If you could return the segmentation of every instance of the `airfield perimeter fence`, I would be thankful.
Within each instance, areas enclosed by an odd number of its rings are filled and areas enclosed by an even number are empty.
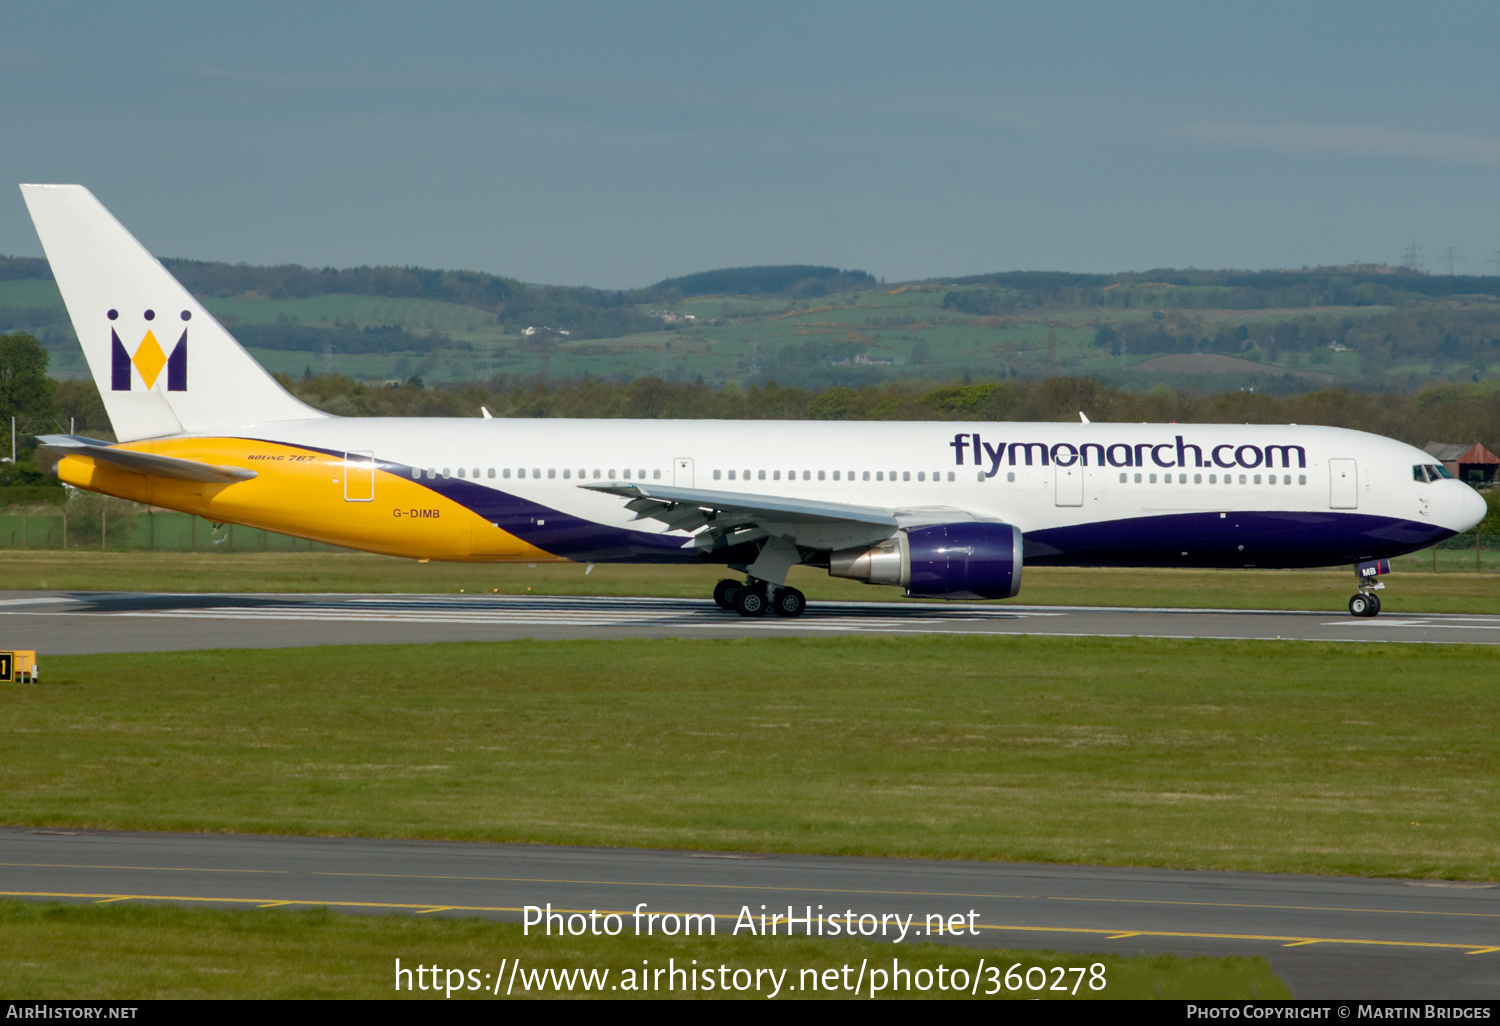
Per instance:
[[[0,549],[124,551],[205,552],[209,553],[254,552],[350,552],[345,548],[248,527],[224,524],[216,531],[210,521],[189,514],[155,509],[134,511],[106,510],[74,511],[65,504],[9,506],[0,509]]]

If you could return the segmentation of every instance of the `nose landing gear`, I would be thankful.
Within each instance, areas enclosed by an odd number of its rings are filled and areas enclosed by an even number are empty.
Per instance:
[[[1383,559],[1358,564],[1355,568],[1355,574],[1359,583],[1357,593],[1350,598],[1348,605],[1351,616],[1366,618],[1373,617],[1379,614],[1382,602],[1376,592],[1385,588],[1384,584],[1378,579],[1380,575],[1391,572],[1389,561]]]

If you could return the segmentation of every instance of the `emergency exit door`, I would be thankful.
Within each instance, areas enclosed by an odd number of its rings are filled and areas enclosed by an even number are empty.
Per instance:
[[[694,483],[694,462],[692,458],[679,457],[674,460],[674,474],[673,481],[674,485],[682,487],[692,487]]]
[[[1055,505],[1059,507],[1071,507],[1082,506],[1084,502],[1084,486],[1083,469],[1079,464],[1067,467],[1055,465]]]

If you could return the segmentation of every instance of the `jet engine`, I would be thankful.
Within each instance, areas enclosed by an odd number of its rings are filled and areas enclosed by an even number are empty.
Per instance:
[[[908,596],[949,599],[998,599],[1014,597],[1019,591],[1023,566],[1022,531],[1010,525],[991,522],[964,522],[907,528],[868,549],[857,548],[834,552],[830,555],[829,574],[871,583],[904,587]]]

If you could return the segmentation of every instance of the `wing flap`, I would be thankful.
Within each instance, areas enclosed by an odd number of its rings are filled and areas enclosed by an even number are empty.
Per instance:
[[[766,520],[786,524],[862,524],[895,529],[900,523],[890,511],[872,507],[756,494],[736,493],[682,487],[610,482],[598,484],[587,484],[580,487],[629,499],[627,507],[642,517],[656,519],[670,523],[689,508],[733,515],[741,523]]]

